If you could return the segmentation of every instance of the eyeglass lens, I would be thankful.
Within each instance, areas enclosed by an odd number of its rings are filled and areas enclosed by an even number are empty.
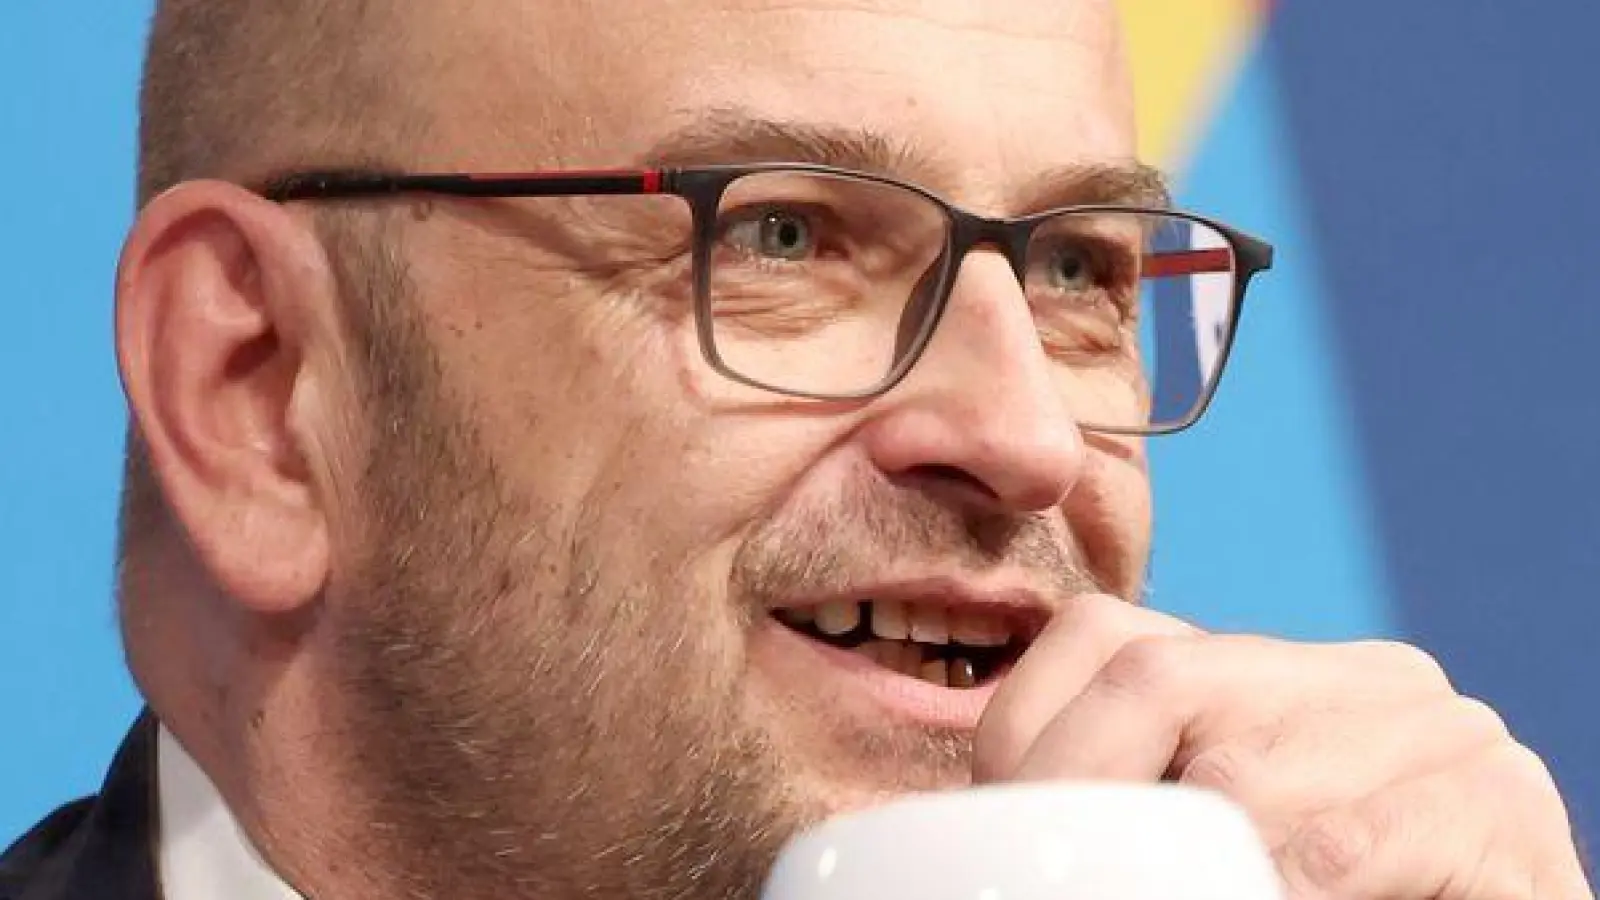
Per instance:
[[[948,285],[950,219],[937,201],[900,185],[827,173],[777,171],[746,174],[730,184],[723,195],[707,258],[707,303],[714,354],[728,370],[751,382],[783,391],[830,396],[854,396],[881,386],[905,360],[935,307],[933,292]],[[1199,408],[1222,366],[1235,299],[1236,261],[1227,237],[1203,221],[1161,212],[1068,210],[1039,222],[1026,249],[1021,287],[1067,406],[1085,426],[1119,429],[1159,428],[1184,422]]]

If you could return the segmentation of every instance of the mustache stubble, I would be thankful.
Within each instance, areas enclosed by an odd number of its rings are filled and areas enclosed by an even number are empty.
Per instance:
[[[1003,568],[1018,573],[1054,607],[1080,594],[1110,592],[1091,570],[1070,530],[1043,513],[993,513],[960,508],[921,489],[891,484],[862,473],[844,484],[829,503],[813,503],[767,521],[739,545],[729,576],[734,595],[748,600],[752,617],[793,598],[835,595],[880,579],[885,569],[933,569],[978,575]]]

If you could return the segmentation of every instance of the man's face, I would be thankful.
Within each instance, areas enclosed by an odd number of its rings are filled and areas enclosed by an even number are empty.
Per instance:
[[[965,259],[941,324],[921,361],[894,391],[864,404],[796,400],[732,383],[704,363],[688,301],[688,209],[675,197],[417,203],[386,236],[405,288],[364,287],[381,311],[354,323],[359,353],[369,359],[357,507],[340,511],[328,598],[329,668],[353,727],[350,762],[380,830],[413,848],[418,879],[463,869],[540,894],[575,889],[643,895],[735,895],[754,889],[779,842],[816,818],[904,792],[966,783],[972,728],[1010,653],[936,649],[939,629],[1020,639],[1068,594],[1097,589],[1135,596],[1148,552],[1149,496],[1140,445],[1079,432],[1009,265],[990,247]],[[1130,98],[1110,2],[674,2],[622,16],[613,4],[480,2],[415,10],[429,52],[450,60],[425,95],[434,115],[411,169],[478,171],[805,159],[817,150],[798,133],[887,145],[893,173],[985,215],[1020,215],[1063,200],[1046,182],[1067,166],[1129,164],[1134,147]],[[903,601],[922,640],[840,654],[791,621],[817,617],[821,601]],[[965,683],[965,657],[984,657]]]

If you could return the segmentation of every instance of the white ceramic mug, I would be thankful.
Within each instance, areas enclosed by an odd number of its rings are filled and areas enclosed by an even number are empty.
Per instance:
[[[764,900],[1161,900],[1282,900],[1280,881],[1258,834],[1243,811],[1219,795],[1167,785],[1037,784],[978,788],[913,796],[826,822],[796,837],[780,856],[763,893]]]

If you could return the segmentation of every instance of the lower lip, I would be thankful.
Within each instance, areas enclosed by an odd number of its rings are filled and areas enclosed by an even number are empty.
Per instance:
[[[757,628],[752,647],[758,658],[767,654],[791,678],[796,678],[819,694],[838,696],[847,701],[852,694],[866,697],[893,719],[924,726],[973,731],[1000,683],[998,678],[971,689],[953,689],[892,671],[856,653],[816,641],[768,617]]]

